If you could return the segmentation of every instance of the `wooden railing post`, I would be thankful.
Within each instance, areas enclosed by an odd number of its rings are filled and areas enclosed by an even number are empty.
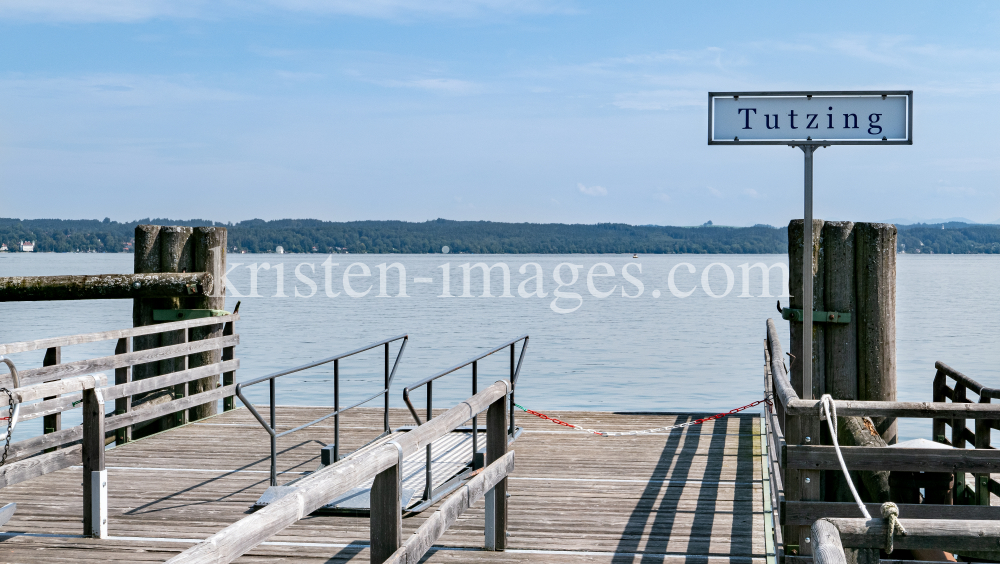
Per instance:
[[[399,460],[396,464],[376,475],[370,493],[370,560],[372,564],[383,564],[402,544],[402,530],[401,483],[402,449],[397,443],[396,447],[399,451]]]
[[[991,440],[990,433],[993,425],[993,421],[988,419],[975,419],[975,449],[989,449]],[[989,488],[990,473],[984,474],[975,474],[976,488],[975,486],[976,505],[990,506],[991,502]],[[990,396],[986,395],[981,390],[979,403],[990,403]]]
[[[99,538],[107,537],[107,474],[105,466],[105,434],[104,429],[105,403],[100,389],[93,388],[83,390],[83,427],[82,450],[83,476],[83,513],[84,535]]]
[[[951,419],[952,435],[951,440],[953,448],[960,449],[965,448],[965,439],[966,419]],[[953,503],[956,505],[962,505],[966,504],[966,476],[964,471],[955,472],[954,495]],[[966,399],[966,385],[960,381],[956,381],[954,386],[953,399],[953,403],[965,403]]]
[[[942,370],[938,369],[933,380],[932,397],[932,402],[946,402],[945,388],[947,387],[947,379],[946,375]],[[945,429],[947,420],[936,418],[932,420],[932,440],[943,443],[946,436]]]
[[[235,396],[230,395],[223,398],[223,411],[229,411],[235,409]],[[224,347],[222,353],[222,361],[234,360],[235,356],[235,347]],[[235,383],[235,371],[230,371],[223,374],[223,386],[228,386]],[[225,324],[223,332],[223,336],[234,335],[234,322],[230,321]]]
[[[61,430],[61,412],[54,414],[43,416],[43,433],[46,434],[55,432]],[[61,346],[47,348],[43,361],[43,366],[52,366],[61,364]],[[52,396],[43,398],[46,400],[57,398],[59,396]],[[45,451],[50,452],[54,451],[59,447],[54,447]]]
[[[505,477],[485,494],[486,503],[485,518],[485,550],[503,551],[506,547],[507,531],[507,478]],[[485,465],[489,466],[506,454],[508,446],[506,396],[498,399],[488,407],[486,421],[487,433],[486,444],[486,458]]]
[[[132,366],[128,366],[115,369],[115,385],[126,384],[132,382]],[[131,412],[131,395],[129,395],[115,400],[115,414],[118,415]],[[126,337],[118,339],[115,354],[126,354],[132,352],[131,340]],[[116,431],[116,445],[121,445],[131,440],[131,427],[125,427]]]

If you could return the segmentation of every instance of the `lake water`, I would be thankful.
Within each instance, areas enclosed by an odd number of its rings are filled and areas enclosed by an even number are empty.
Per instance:
[[[765,319],[776,316],[787,349],[787,322],[781,321],[774,304],[783,290],[779,266],[771,270],[769,297],[762,297],[761,269],[750,268],[749,287],[744,291],[742,265],[788,263],[784,255],[595,255],[335,255],[327,267],[322,255],[238,255],[229,256],[229,284],[244,297],[227,296],[227,310],[240,300],[239,381],[342,352],[405,332],[411,336],[393,386],[392,405],[402,407],[401,388],[521,334],[532,337],[518,384],[518,403],[539,411],[569,409],[612,411],[723,411],[761,398]],[[994,284],[1000,279],[1000,257],[981,255],[898,256],[897,321],[898,399],[929,402],[935,361],[941,360],[990,386],[1000,387],[997,338],[1000,333],[1000,305]],[[131,300],[0,303],[0,343],[131,327]],[[131,254],[44,254],[0,253],[0,276],[117,273],[132,272]],[[332,405],[332,366],[279,379],[279,404]],[[381,351],[342,361],[342,403],[365,397],[379,388],[382,376]],[[435,406],[449,406],[470,393],[469,368],[435,383]],[[470,270],[468,297],[463,297],[464,264],[506,264],[511,277],[506,298],[502,267],[491,270],[491,297],[485,297],[480,269]],[[505,352],[480,363],[480,385],[508,376],[508,356]],[[113,353],[114,341],[64,348],[63,362]],[[901,438],[929,437],[929,424],[909,422],[900,429]],[[21,369],[41,365],[43,350],[11,356]],[[386,267],[385,296],[380,297],[380,265],[398,263],[405,269],[405,296],[400,296],[399,267]],[[16,439],[40,433],[40,419],[19,426]],[[257,265],[257,297],[251,297],[251,265]],[[266,400],[266,386],[251,387],[253,400]],[[447,269],[452,297],[441,297]],[[77,414],[66,414],[65,425],[79,422]],[[278,286],[277,265],[281,265],[283,288]]]

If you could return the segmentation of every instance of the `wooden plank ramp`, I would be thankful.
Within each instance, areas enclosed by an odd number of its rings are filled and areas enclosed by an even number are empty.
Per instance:
[[[474,562],[607,563],[658,562],[765,564],[765,550],[759,416],[742,414],[667,433],[610,438],[593,436],[520,413],[516,422],[526,430],[511,448],[516,452],[516,471],[510,476],[509,549],[503,553],[483,551],[483,502],[473,507],[439,540],[424,562]],[[268,436],[245,409],[237,409],[107,451],[109,482],[109,540],[82,538],[81,468],[69,468],[0,491],[0,503],[16,502],[19,510],[0,532],[0,562],[162,562],[243,517],[268,485]],[[343,516],[311,516],[281,532],[236,562],[284,562],[327,563],[368,561],[368,518]],[[278,440],[279,484],[317,468],[320,447],[332,441],[333,419]],[[698,414],[683,415],[564,411],[550,415],[590,428],[621,430],[659,427],[696,418]],[[381,409],[356,409],[341,416],[342,452],[351,452],[379,434],[382,423]],[[280,432],[329,412],[329,407],[282,407],[277,408]],[[403,519],[405,539],[432,513],[434,509]],[[405,410],[391,410],[390,419],[393,428],[413,423]]]

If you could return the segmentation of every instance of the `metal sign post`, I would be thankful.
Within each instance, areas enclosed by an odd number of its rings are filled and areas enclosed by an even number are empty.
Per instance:
[[[802,399],[813,399],[812,370],[813,344],[813,157],[816,149],[833,145],[912,145],[912,91],[805,91],[795,92],[709,92],[708,97],[708,145],[783,145],[800,148],[804,154],[803,292],[803,341],[801,365]]]

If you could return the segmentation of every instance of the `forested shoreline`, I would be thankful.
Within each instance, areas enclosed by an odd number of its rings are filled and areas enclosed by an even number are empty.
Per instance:
[[[267,253],[280,246],[288,253],[439,253],[444,246],[457,253],[504,254],[638,253],[653,254],[688,253],[703,254],[782,254],[787,252],[787,227],[760,225],[749,227],[702,226],[690,227],[614,224],[548,224],[437,220],[422,222],[384,221],[331,222],[317,220],[249,220],[236,223],[221,223],[208,220],[181,220],[149,218],[128,222],[105,220],[16,219],[0,217],[0,242],[16,253],[20,241],[34,241],[34,252],[131,252],[135,226],[141,224],[227,227],[230,252]],[[939,254],[1000,253],[1000,225],[943,224],[898,226],[900,249],[908,253]]]

